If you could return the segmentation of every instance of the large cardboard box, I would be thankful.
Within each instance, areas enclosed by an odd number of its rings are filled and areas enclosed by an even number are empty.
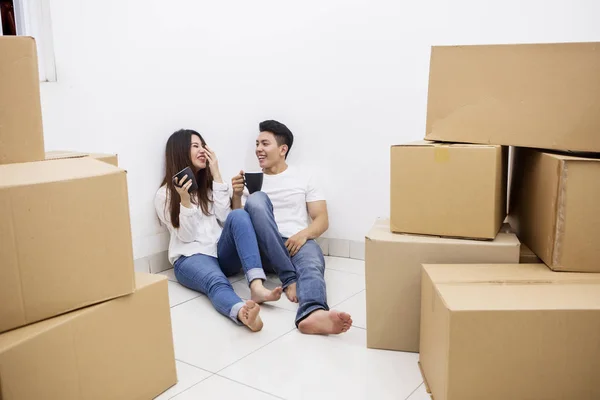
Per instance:
[[[367,337],[367,346],[371,348],[415,352],[419,352],[419,337],[421,286],[421,263],[518,263],[520,243],[513,233],[500,233],[493,241],[466,240],[390,233],[388,220],[378,220],[366,237],[366,252],[365,257],[366,269]]]
[[[45,160],[52,160],[72,158],[79,158],[88,157],[96,159],[110,164],[118,168],[118,158],[117,154],[93,153],[80,152],[70,151],[50,151],[46,153]]]
[[[5,333],[0,336],[0,398],[5,400],[40,399],[49,400],[103,400],[107,399],[140,400],[152,399],[177,382],[169,304],[166,278],[158,275],[136,274],[137,289],[135,294],[122,297]]]
[[[11,36],[0,36],[0,164],[40,161],[44,159],[44,147],[40,96],[38,63],[35,40],[31,37]]]
[[[493,144],[563,150],[600,152],[600,49],[600,43],[563,43],[555,44],[486,45],[433,47],[431,53],[426,132],[426,139],[454,142]]]
[[[600,274],[559,273],[551,271],[544,264],[520,264],[516,265],[423,265],[420,366],[429,389],[436,400],[515,399],[600,399],[600,382],[598,378],[600,315]]]
[[[511,200],[511,215],[510,220],[521,240],[551,268],[557,271],[592,272],[600,272],[600,180],[600,159],[577,157],[567,155],[555,154],[528,149],[516,149]]]
[[[506,216],[506,201],[508,149],[500,146],[482,145],[449,144],[422,141],[403,145],[391,146],[391,230],[395,232],[425,234],[456,237],[491,239],[495,238]]]
[[[0,165],[0,332],[15,328],[79,308],[133,292],[135,285],[126,175],[125,171],[103,162],[87,158]]]

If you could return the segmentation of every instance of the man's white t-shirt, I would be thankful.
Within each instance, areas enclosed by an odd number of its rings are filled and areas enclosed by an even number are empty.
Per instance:
[[[304,171],[288,165],[287,170],[275,175],[270,175],[264,174],[263,179],[262,191],[268,195],[273,205],[275,220],[282,236],[288,238],[307,228],[310,222],[309,216],[306,203],[325,200],[323,192],[319,189],[312,173],[308,171]],[[243,202],[247,199],[248,192],[247,187],[244,191]]]

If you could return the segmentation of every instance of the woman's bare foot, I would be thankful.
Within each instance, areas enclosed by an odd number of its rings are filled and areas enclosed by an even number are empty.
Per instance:
[[[283,291],[282,287],[278,287],[272,290],[270,290],[264,287],[262,280],[256,279],[251,282],[250,286],[251,294],[251,299],[258,304],[270,301],[276,301],[280,299]]]
[[[285,289],[285,293],[287,297],[290,301],[294,303],[298,303],[298,297],[297,299],[296,289],[297,283],[295,282],[291,284]]]
[[[259,315],[260,310],[260,306],[251,300],[247,300],[245,305],[241,307],[238,313],[238,319],[253,332],[259,332],[263,327],[263,323]]]
[[[327,311],[321,309],[313,312],[307,317],[299,323],[298,328],[303,334],[338,334],[343,333],[349,330],[352,324],[351,316],[347,313],[333,310]]]

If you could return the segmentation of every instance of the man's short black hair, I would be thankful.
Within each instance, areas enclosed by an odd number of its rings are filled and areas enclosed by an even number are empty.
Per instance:
[[[286,159],[292,147],[294,138],[292,132],[288,129],[286,125],[274,120],[267,120],[259,123],[259,132],[269,132],[273,134],[277,142],[278,146],[287,145],[288,149],[285,156]]]

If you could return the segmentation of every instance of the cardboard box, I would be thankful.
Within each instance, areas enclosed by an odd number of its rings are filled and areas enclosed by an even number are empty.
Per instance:
[[[600,272],[600,214],[598,210],[600,203],[600,159],[587,158],[556,154],[527,149],[517,149],[515,156],[515,164],[511,197],[511,215],[510,220],[520,239],[552,269],[558,271],[591,272]]]
[[[38,63],[35,40],[31,37],[15,36],[0,36],[0,164],[40,161],[44,159],[44,147],[40,96]]]
[[[82,158],[17,164],[0,165],[0,274],[0,332],[42,320],[69,311],[133,292],[135,285],[126,175],[123,170],[90,158]]]
[[[51,151],[46,153],[45,160],[51,160],[73,158],[77,158],[88,157],[96,159],[110,164],[118,168],[118,156],[115,154],[91,153],[68,151]]]
[[[411,233],[458,237],[489,239],[495,238],[506,216],[506,194],[508,149],[501,146],[483,145],[446,144],[422,141],[403,145],[391,146],[391,231],[401,233]]]
[[[371,348],[415,352],[419,351],[420,306],[421,292],[421,263],[518,263],[520,243],[513,233],[499,233],[494,241],[466,240],[390,233],[388,220],[378,220],[366,237],[366,294],[367,316],[367,346]]]
[[[133,294],[79,310],[0,335],[0,397],[4,400],[38,399],[53,400],[152,399],[177,382],[168,295],[166,278],[158,275],[136,274],[137,291]]]
[[[564,43],[556,44],[483,45],[433,47],[431,53],[426,132],[426,139],[454,142],[493,144],[561,150],[600,152],[600,49],[600,43]]]
[[[600,329],[600,274],[553,273],[543,264],[520,264],[516,265],[432,265],[423,265],[420,367],[435,400],[508,399],[543,399],[600,398],[600,383],[597,378],[600,355],[598,336]]]

